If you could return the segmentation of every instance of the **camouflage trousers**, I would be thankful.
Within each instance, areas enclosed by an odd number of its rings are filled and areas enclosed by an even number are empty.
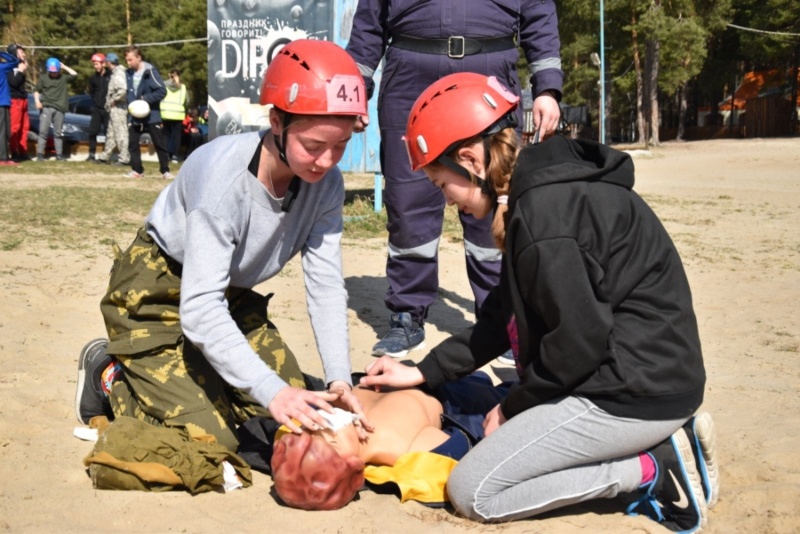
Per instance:
[[[124,108],[113,107],[109,114],[109,121],[107,129],[103,153],[96,158],[100,161],[109,161],[115,147],[119,152],[119,157],[118,161],[126,164],[130,162],[129,144],[127,120],[127,110]]]
[[[129,248],[123,253],[115,246],[115,258],[108,290],[100,303],[110,341],[106,352],[123,365],[123,377],[113,383],[110,394],[111,405],[115,416],[130,416],[158,426],[185,428],[191,436],[212,435],[223,445],[233,451],[237,451],[238,439],[235,425],[255,416],[269,416],[269,412],[246,393],[227,384],[213,368],[201,352],[186,339],[180,327],[179,306],[181,278],[181,265],[168,257],[142,227]],[[267,307],[270,296],[263,296],[250,289],[229,288],[226,295],[231,315],[253,349],[264,362],[292,386],[305,387],[304,377],[295,357],[283,341],[275,325],[268,318]]]

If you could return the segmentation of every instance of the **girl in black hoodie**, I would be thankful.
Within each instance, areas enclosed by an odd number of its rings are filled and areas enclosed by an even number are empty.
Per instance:
[[[657,216],[631,188],[635,179],[629,155],[589,141],[574,141],[558,136],[520,150],[515,130],[518,99],[492,77],[460,72],[437,81],[418,98],[409,118],[406,139],[413,169],[422,168],[450,203],[480,219],[495,211],[493,229],[498,247],[504,251],[501,281],[484,303],[478,323],[438,345],[417,366],[407,367],[386,356],[370,365],[361,385],[406,387],[426,383],[430,388],[466,375],[512,348],[520,381],[486,419],[486,438],[457,465],[448,482],[448,495],[459,512],[481,521],[516,520],[575,503],[631,493],[634,498],[627,511],[632,515],[644,514],[674,531],[697,532],[707,524],[707,509],[716,502],[719,487],[713,421],[706,412],[693,416],[703,400],[705,374],[690,290],[679,255]]]

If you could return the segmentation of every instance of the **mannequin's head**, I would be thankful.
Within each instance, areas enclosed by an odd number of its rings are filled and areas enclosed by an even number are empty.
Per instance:
[[[282,501],[289,506],[307,510],[332,510],[341,508],[351,501],[364,483],[364,464],[360,458],[351,452],[335,448],[337,444],[336,436],[328,432],[304,432],[300,434],[288,434],[280,438],[274,445],[271,465],[275,491]]]

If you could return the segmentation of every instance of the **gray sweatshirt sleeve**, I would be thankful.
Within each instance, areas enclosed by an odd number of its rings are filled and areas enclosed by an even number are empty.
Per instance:
[[[187,214],[180,309],[181,326],[188,339],[200,349],[214,368],[227,383],[248,393],[266,408],[279,391],[288,385],[275,372],[266,365],[250,347],[244,335],[238,328],[230,314],[225,296],[225,292],[230,282],[229,272],[235,243],[235,232],[228,223],[202,209],[196,209]]]
[[[347,298],[342,271],[341,240],[343,226],[342,209],[344,198],[344,190],[343,181],[340,176],[339,185],[334,194],[329,197],[330,201],[315,223],[302,251],[303,268],[305,280],[307,305],[318,349],[322,360],[326,383],[338,380],[351,384],[351,366],[349,354],[349,340],[347,318]]]

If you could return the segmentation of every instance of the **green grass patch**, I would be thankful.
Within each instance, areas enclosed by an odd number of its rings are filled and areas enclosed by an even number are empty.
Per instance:
[[[0,205],[0,224],[3,229],[0,233],[0,242],[5,249],[18,246],[21,242],[30,240],[46,242],[51,248],[63,248],[74,249],[108,242],[109,236],[132,235],[141,224],[160,189],[77,186],[64,186],[55,185],[45,187],[17,188],[0,188],[3,201]]]
[[[63,173],[64,182],[60,182],[49,177],[46,181],[33,180],[0,186],[3,201],[0,205],[0,250],[14,250],[28,242],[43,243],[50,248],[78,249],[83,248],[105,249],[114,241],[126,246],[143,222],[157,196],[167,183],[163,181],[147,179],[133,182],[111,174],[108,167],[100,167],[104,172],[93,174],[87,171],[97,169],[90,164],[70,164],[67,168],[62,162],[60,170],[74,170],[78,172]],[[371,175],[346,175],[347,190],[344,211],[344,238],[350,240],[387,239],[385,206],[376,213],[374,205],[374,183]],[[456,207],[448,206],[445,211],[443,239],[460,240],[462,232]]]

